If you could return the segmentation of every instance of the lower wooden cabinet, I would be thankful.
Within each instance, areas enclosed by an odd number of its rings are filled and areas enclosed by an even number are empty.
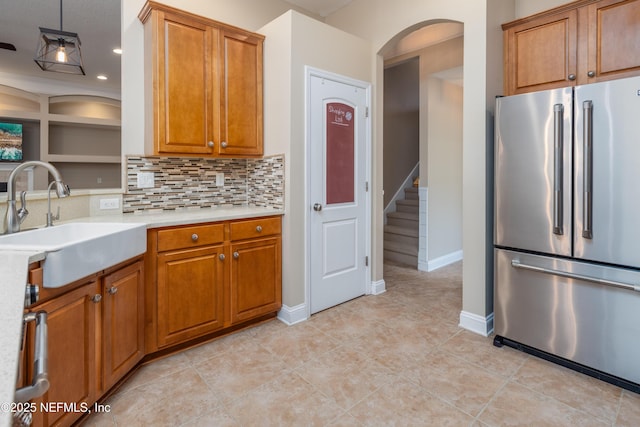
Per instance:
[[[249,241],[242,243],[232,243],[231,248],[232,252],[230,289],[231,293],[231,323],[235,324],[276,311],[281,307],[281,242],[279,237]]]
[[[103,279],[102,334],[102,351],[103,359],[102,368],[103,380],[102,389],[105,391],[109,389],[133,368],[144,357],[144,285],[143,264],[141,261],[106,275]]]
[[[144,357],[144,307],[142,298],[144,290],[143,262],[139,260],[129,265],[96,275],[86,282],[70,285],[73,289],[34,306],[29,310],[47,312],[48,345],[48,375],[50,383],[49,390],[40,398],[34,401],[38,408],[33,417],[33,426],[69,426],[75,422],[111,387],[134,367]],[[32,360],[33,350],[33,339],[29,339],[30,344],[28,360]],[[29,365],[27,378],[33,378],[33,367]],[[28,335],[33,336],[34,328],[30,328]]]
[[[194,249],[186,249],[159,253],[157,261],[157,308],[158,312],[157,331],[157,342],[160,347],[175,344],[220,329],[224,326],[224,279],[225,265],[223,245],[201,247]]]
[[[81,407],[92,405],[98,397],[99,389],[99,358],[100,348],[97,335],[100,312],[99,298],[95,297],[101,293],[98,281],[92,281],[74,290],[54,299],[39,305],[34,311],[47,311],[48,341],[48,372],[50,384],[49,390],[40,398],[34,401],[39,409],[33,415],[33,426],[49,426],[53,425],[68,426],[82,416]],[[55,406],[62,403],[69,404],[67,408]],[[69,411],[74,406],[78,411]],[[43,406],[50,410],[42,411]],[[34,377],[31,371],[29,377]]]
[[[281,218],[277,216],[156,229],[148,230],[147,273],[145,298],[147,317],[146,352],[151,353],[246,322],[276,312],[281,306]]]

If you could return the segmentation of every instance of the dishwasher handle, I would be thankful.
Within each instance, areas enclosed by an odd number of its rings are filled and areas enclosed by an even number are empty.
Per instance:
[[[36,322],[35,336],[34,369],[34,375],[32,384],[21,388],[17,389],[14,396],[14,402],[25,402],[41,396],[49,390],[48,367],[48,342],[47,313],[43,311],[35,313],[28,313],[24,315],[24,324],[32,321]]]

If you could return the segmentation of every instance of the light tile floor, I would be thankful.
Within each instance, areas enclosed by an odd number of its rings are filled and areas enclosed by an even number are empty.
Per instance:
[[[84,425],[91,426],[451,426],[640,426],[640,396],[509,348],[494,348],[491,340],[461,329],[457,326],[461,305],[461,262],[430,273],[425,273],[394,264],[385,264],[386,293],[378,296],[366,296],[314,315],[310,320],[293,326],[287,326],[276,320],[186,351],[144,366],[105,403],[111,405],[111,413],[94,414]]]

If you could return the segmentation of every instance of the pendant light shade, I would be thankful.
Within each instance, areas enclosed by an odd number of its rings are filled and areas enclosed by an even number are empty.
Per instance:
[[[44,71],[51,71],[72,74],[85,75],[82,59],[81,50],[81,43],[77,33],[68,32],[63,30],[62,0],[60,0],[60,30],[51,29],[40,27],[40,34],[34,60],[39,67]]]

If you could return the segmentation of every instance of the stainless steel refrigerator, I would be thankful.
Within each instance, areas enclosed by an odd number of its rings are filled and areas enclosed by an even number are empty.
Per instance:
[[[496,345],[511,345],[638,392],[640,381],[640,76],[607,82],[499,98],[496,105],[495,154],[495,211],[494,248],[495,252],[494,325]]]

